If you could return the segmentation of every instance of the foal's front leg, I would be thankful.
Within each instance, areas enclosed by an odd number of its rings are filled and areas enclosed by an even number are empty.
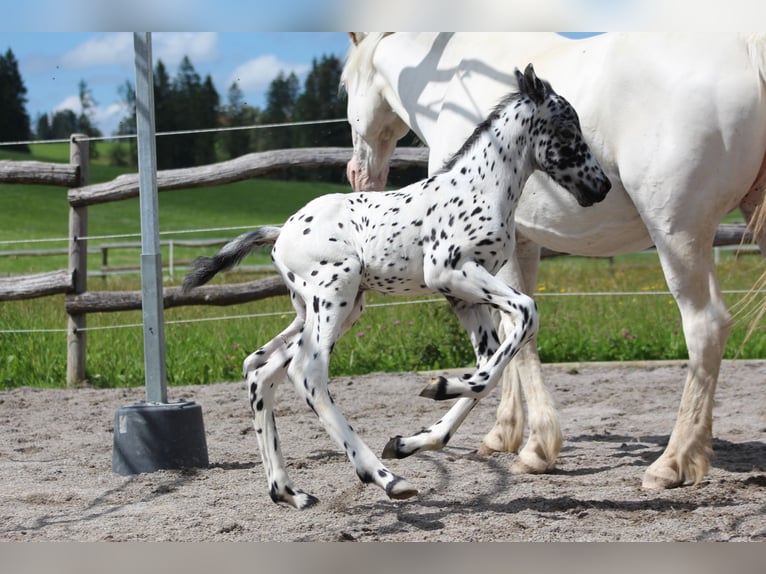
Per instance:
[[[481,399],[499,382],[503,370],[523,345],[536,334],[538,326],[538,315],[536,305],[533,299],[508,286],[475,262],[470,261],[455,269],[427,269],[426,280],[427,284],[452,298],[461,299],[469,303],[489,305],[508,315],[513,319],[514,329],[508,333],[505,339],[487,362],[486,367],[477,369],[469,378],[453,378],[439,377],[433,381],[421,392],[421,396],[438,400],[462,397]]]

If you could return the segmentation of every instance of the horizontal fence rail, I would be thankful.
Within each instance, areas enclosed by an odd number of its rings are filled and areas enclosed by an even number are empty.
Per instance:
[[[349,148],[300,148],[251,153],[231,160],[198,167],[158,171],[157,176],[158,191],[165,191],[205,187],[250,179],[293,168],[307,169],[323,166],[344,166],[348,161],[353,151]],[[114,181],[68,190],[68,200],[71,205],[77,207],[127,199],[138,196],[138,174],[119,175]],[[427,161],[428,148],[402,148],[395,151],[391,161],[391,167],[404,167],[412,165],[425,165]]]
[[[68,270],[58,270],[54,271],[4,278],[0,278],[0,301],[6,301],[28,299],[71,292],[73,286],[72,275]]]
[[[75,187],[79,185],[80,173],[80,167],[72,164],[51,163],[35,161],[24,161],[0,160],[0,183],[43,185],[48,185],[66,187]]]
[[[226,285],[208,285],[199,287],[187,293],[182,292],[181,287],[167,287],[163,289],[164,308],[192,305],[206,305],[225,306],[249,302],[271,297],[288,294],[287,289],[279,276],[274,275],[263,279]],[[65,298],[65,307],[68,313],[87,313],[141,310],[141,291],[102,291],[100,292],[88,292],[78,295],[70,295]]]

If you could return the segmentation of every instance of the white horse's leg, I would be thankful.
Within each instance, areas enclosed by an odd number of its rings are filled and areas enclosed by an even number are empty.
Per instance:
[[[299,394],[318,417],[328,434],[345,452],[361,481],[378,485],[391,499],[404,499],[416,495],[418,491],[405,480],[387,469],[358,435],[336,407],[328,391],[328,371],[331,351],[343,330],[349,327],[361,312],[363,297],[358,295],[352,309],[341,304],[352,299],[354,291],[344,293],[326,291],[312,295],[313,303],[307,310],[306,327],[301,335],[296,355],[288,368],[288,376]]]
[[[515,452],[522,442],[524,430],[524,411],[522,403],[522,387],[527,403],[530,431],[528,440],[512,467],[514,473],[544,473],[553,469],[562,444],[562,434],[553,398],[544,383],[535,337],[519,351],[503,374],[503,390],[495,425],[485,437],[478,454],[487,455],[495,451],[506,452]],[[535,293],[540,251],[539,246],[517,234],[515,254],[497,276],[526,293]],[[507,328],[514,328],[506,321],[500,320],[501,339],[505,337]]]
[[[408,437],[398,435],[390,439],[383,449],[383,458],[403,458],[422,451],[442,449],[448,443],[474,406],[478,403],[478,399],[462,398],[455,403],[444,416],[432,425]],[[478,369],[482,369],[489,359],[494,354],[500,343],[493,327],[489,309],[484,305],[476,305],[448,297],[448,301],[468,334],[475,352]],[[472,374],[468,374],[463,377],[468,380]]]
[[[283,502],[300,509],[306,508],[316,503],[318,499],[294,486],[287,473],[285,464],[281,451],[279,439],[273,412],[275,391],[280,382],[285,378],[287,366],[293,358],[297,345],[299,333],[304,323],[301,312],[288,327],[263,347],[245,359],[243,366],[259,449],[263,463],[270,495],[273,501],[278,503]]]
[[[643,486],[649,488],[672,488],[688,482],[699,482],[707,472],[711,450],[713,404],[719,370],[731,324],[731,318],[720,292],[711,253],[713,230],[680,231],[657,238],[656,243],[668,285],[678,304],[681,313],[684,332],[689,354],[689,367],[676,422],[665,451],[645,472]]]

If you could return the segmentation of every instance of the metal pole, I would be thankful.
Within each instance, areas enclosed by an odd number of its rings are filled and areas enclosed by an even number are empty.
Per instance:
[[[189,467],[207,467],[209,463],[201,406],[193,402],[179,401],[171,404],[167,403],[162,268],[159,237],[152,65],[150,33],[134,33],[139,174],[139,187],[142,239],[141,271],[144,338],[145,376],[147,401],[115,410],[112,468],[114,472],[125,475]]]
[[[139,185],[142,245],[141,266],[142,300],[146,394],[148,403],[167,403],[163,293],[162,288],[162,265],[160,248],[156,167],[155,133],[151,33],[134,33],[134,41],[136,80],[136,110],[138,145]]]

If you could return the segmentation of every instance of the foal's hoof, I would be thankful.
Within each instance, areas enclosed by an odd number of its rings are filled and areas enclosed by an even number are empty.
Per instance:
[[[389,440],[384,447],[382,454],[382,458],[387,459],[400,459],[406,457],[413,453],[406,453],[402,451],[402,435],[397,435]]]
[[[270,493],[272,501],[278,504],[286,504],[300,510],[306,509],[316,505],[319,501],[319,499],[312,495],[297,489],[287,488],[281,493],[277,493],[273,487]]]
[[[398,500],[405,499],[415,496],[418,492],[417,489],[410,484],[404,479],[400,477],[397,477],[385,487],[385,491],[389,498]]]
[[[449,393],[447,390],[448,381],[445,377],[440,376],[431,380],[421,392],[419,396],[439,401],[460,397],[460,393]]]
[[[296,497],[296,509],[301,510],[307,509],[316,505],[319,501],[319,499],[312,495],[307,493],[303,493],[301,498]]]

